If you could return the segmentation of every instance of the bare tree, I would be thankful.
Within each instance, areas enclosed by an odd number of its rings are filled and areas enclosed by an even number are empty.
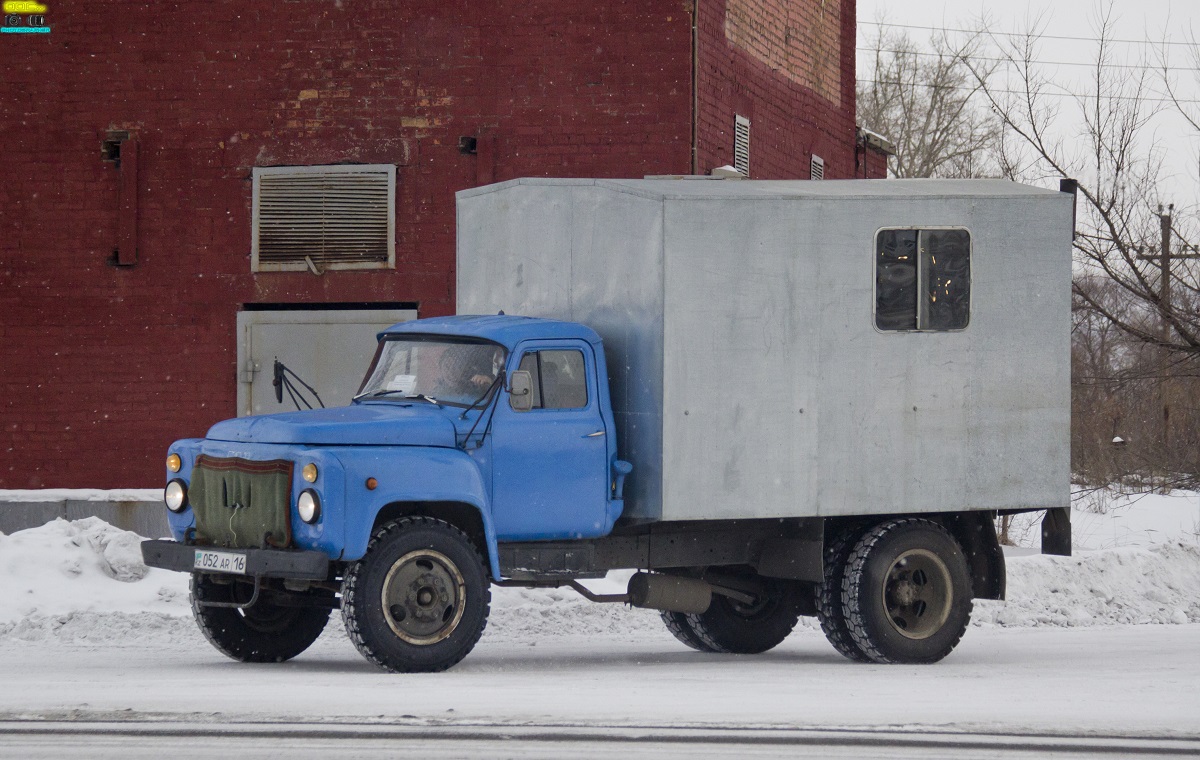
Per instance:
[[[1187,99],[1181,95],[1180,88],[1171,63],[1171,46],[1164,40],[1158,51],[1159,72],[1167,95],[1176,110],[1198,135],[1200,135],[1200,108],[1197,108],[1195,101]],[[1190,45],[1186,46],[1184,56],[1185,60],[1184,71],[1190,71],[1193,85],[1200,85],[1200,41],[1192,31],[1189,38]]]
[[[1078,180],[1079,212],[1074,246],[1080,271],[1085,275],[1101,273],[1119,287],[1122,299],[1100,299],[1088,285],[1100,281],[1088,276],[1076,277],[1075,296],[1133,338],[1169,351],[1200,355],[1200,268],[1174,256],[1162,265],[1159,187],[1163,154],[1149,126],[1162,107],[1152,95],[1151,67],[1126,67],[1113,62],[1114,19],[1109,8],[1097,20],[1097,50],[1086,92],[1072,93],[1068,101],[1074,106],[1081,131],[1066,135],[1058,126],[1064,121],[1059,96],[1064,94],[1049,78],[1038,61],[1039,35],[1036,31],[1015,39],[998,35],[991,37],[1012,78],[1002,84],[991,71],[967,62],[975,71],[980,90],[1002,122],[1006,165],[1014,178],[1037,181],[1051,176]],[[1190,231],[1173,216],[1172,239],[1186,237]]]
[[[1073,177],[1078,183],[1073,292],[1076,319],[1073,343],[1073,461],[1077,476],[1093,482],[1149,475],[1152,482],[1200,484],[1200,463],[1195,455],[1200,419],[1194,400],[1200,395],[1200,267],[1184,248],[1194,231],[1183,215],[1164,208],[1160,192],[1164,152],[1156,140],[1152,125],[1171,98],[1181,110],[1185,103],[1172,92],[1168,100],[1156,97],[1155,68],[1145,61],[1134,67],[1114,60],[1115,19],[1110,8],[1101,8],[1095,20],[1096,52],[1086,85],[1067,90],[1056,85],[1039,60],[1040,36],[1036,29],[1023,36],[991,35],[991,40],[1003,63],[1004,76],[966,61],[1003,128],[1001,162],[1010,177],[1028,181]],[[1079,124],[1078,131],[1068,131],[1063,124]]]
[[[905,33],[881,24],[871,44],[872,67],[859,82],[857,90],[858,121],[863,126],[886,137],[896,145],[896,155],[888,162],[891,177],[966,177],[994,175],[998,172],[994,159],[999,124],[976,97],[990,72],[976,59],[981,41],[975,37],[960,45],[951,45],[943,35],[932,38],[927,49],[913,42]]]

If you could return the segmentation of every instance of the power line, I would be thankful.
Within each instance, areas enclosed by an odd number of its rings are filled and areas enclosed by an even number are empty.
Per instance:
[[[901,82],[897,80],[884,81],[884,80],[856,78],[856,83],[908,87],[919,87],[948,89],[971,92],[984,91],[982,87],[971,87],[915,82]],[[1140,96],[1105,95],[1104,100],[1123,100],[1149,102],[1197,104],[1200,100],[1188,99],[1155,98]],[[1037,96],[1063,97],[1078,98],[1092,98],[1093,94],[1079,95],[1068,92],[1038,92]],[[1025,96],[1027,92],[1020,90],[996,89],[989,88],[988,91],[994,93],[1020,95]]]
[[[1200,72],[1200,67],[1177,67],[1173,66],[1163,67],[1134,64],[1113,64],[1105,63],[1103,68],[1114,68],[1148,70],[1150,69],[1180,72],[1186,71],[1195,72]],[[952,57],[937,53],[917,51],[913,50],[878,49],[866,47],[856,47],[856,51],[874,53],[906,54],[927,57]],[[1031,60],[1030,63],[1051,66],[1072,66],[1092,68],[1096,67],[1096,63],[1081,62],[1047,61]],[[1016,63],[1016,59],[975,55],[965,56],[971,60]]]
[[[1029,38],[1091,42],[1099,42],[1102,38],[1094,37],[1066,36],[1042,34],[1029,34],[998,32],[994,32],[987,30],[973,30],[953,28],[866,21],[857,21],[859,25],[913,29],[926,31],[955,32],[981,36],[999,36],[1023,39]],[[1114,38],[1104,38],[1105,42],[1121,43],[1126,44],[1180,46],[1195,48],[1199,46],[1195,43],[1191,42],[1135,40]]]

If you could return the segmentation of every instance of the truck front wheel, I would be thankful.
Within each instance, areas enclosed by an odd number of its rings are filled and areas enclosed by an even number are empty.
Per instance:
[[[872,661],[882,663],[929,663],[938,661],[950,653],[961,639],[969,622],[972,605],[972,586],[965,557],[959,544],[940,524],[926,519],[908,518],[881,523],[865,533],[847,557],[842,583],[842,595],[846,622],[856,647]]]
[[[686,623],[704,651],[743,654],[758,654],[773,648],[779,644],[792,632],[800,616],[802,588],[798,583],[777,579],[769,579],[764,593],[751,603],[735,601],[728,597],[714,594],[710,607],[703,613],[686,615]]]
[[[489,583],[478,551],[462,531],[443,521],[426,517],[409,517],[382,526],[371,539],[364,557],[347,571],[343,588],[343,618],[348,636],[365,658],[392,672],[435,672],[445,670],[463,659],[476,644],[485,627],[490,605]]]
[[[218,584],[209,575],[194,573],[191,579],[191,596],[193,615],[202,633],[214,647],[232,659],[257,663],[286,661],[305,651],[319,636],[325,627],[331,612],[330,607],[283,606],[261,601],[247,608],[217,607],[200,604],[205,601],[246,603],[251,600],[252,590],[247,584],[235,582]],[[318,589],[309,593],[332,602],[333,593]]]

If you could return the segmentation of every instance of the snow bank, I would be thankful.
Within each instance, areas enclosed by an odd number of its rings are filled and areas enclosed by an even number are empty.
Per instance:
[[[1008,558],[1008,597],[1006,602],[977,601],[973,618],[975,625],[1032,626],[1083,626],[1113,624],[1181,624],[1200,621],[1200,544],[1176,541],[1143,548],[1125,548],[1081,552],[1072,557],[1037,555]]]
[[[1021,547],[1008,554],[1008,602],[976,602],[973,620],[977,625],[1032,626],[1082,626],[1104,624],[1183,623],[1200,621],[1200,492],[1174,491],[1166,494],[1126,493],[1117,488],[1083,489],[1072,495],[1072,537],[1076,555],[1069,558],[1030,554],[1039,543],[1042,512],[1016,516],[1012,536]]]
[[[1115,487],[1097,489],[1079,489],[1072,494],[1072,542],[1075,550],[1106,549],[1134,546],[1148,546],[1173,541],[1200,542],[1200,492],[1174,491],[1166,494],[1126,493]],[[1017,546],[1035,549],[1040,546],[1040,526],[1044,512],[1036,512],[1013,516],[1009,534],[1010,540]]]
[[[99,638],[117,641],[142,628],[149,630],[171,624],[169,617],[185,621],[190,614],[186,575],[148,568],[142,563],[139,544],[143,537],[116,528],[95,517],[70,522],[59,519],[40,527],[0,536],[0,638],[38,639],[48,635],[71,639]]]
[[[1200,538],[1200,493],[1179,491],[1162,494],[1140,493],[1125,493],[1113,488],[1080,491],[1073,495],[1072,525],[1073,541],[1077,548],[1103,549],[1130,546],[1145,546],[1177,540],[1196,541]]]
[[[112,527],[96,517],[72,522],[61,520],[6,536],[0,533],[0,640],[36,640],[133,645],[166,637],[199,637],[190,616],[186,575],[144,567],[140,558],[139,535]],[[1085,551],[1069,558],[1036,555],[1008,557],[1008,602],[975,602],[974,625],[1012,627],[1113,625],[1118,624],[1180,624],[1200,621],[1200,543],[1173,541],[1147,546]],[[486,636],[491,640],[534,641],[550,637],[595,636],[619,640],[666,634],[657,612],[589,602],[569,589],[547,590],[493,588],[492,612]],[[622,593],[628,572],[585,583],[597,593]],[[337,616],[323,639],[344,637]],[[801,628],[817,629],[815,620],[802,617]]]

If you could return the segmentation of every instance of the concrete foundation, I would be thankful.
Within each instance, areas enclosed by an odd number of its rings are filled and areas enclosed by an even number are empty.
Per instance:
[[[62,498],[50,498],[43,501],[7,500],[0,496],[0,533],[9,534],[22,530],[42,526],[56,519],[77,520],[95,516],[117,527],[151,538],[166,537],[170,535],[165,508],[160,500],[147,501],[139,500],[101,500]]]

